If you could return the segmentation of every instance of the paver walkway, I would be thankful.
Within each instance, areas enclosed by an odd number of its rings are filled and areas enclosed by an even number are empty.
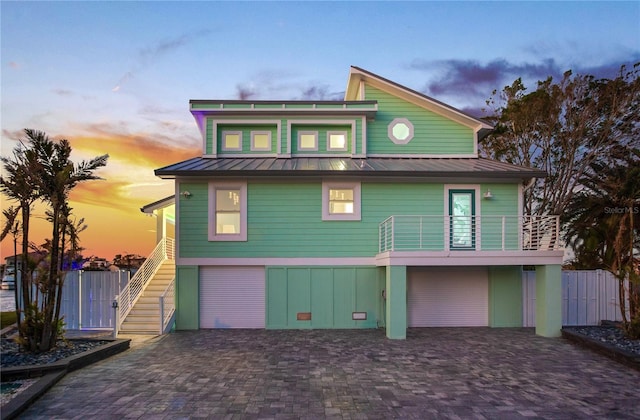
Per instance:
[[[25,412],[21,418],[173,419],[182,418],[462,418],[512,419],[517,418],[640,418],[640,373],[576,346],[560,338],[536,337],[532,329],[435,328],[431,329],[410,329],[406,341],[389,341],[381,330],[314,330],[310,331],[210,330],[174,333],[70,374],[50,390]]]

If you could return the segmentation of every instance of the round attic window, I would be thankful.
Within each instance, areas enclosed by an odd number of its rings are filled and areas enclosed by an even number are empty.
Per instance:
[[[412,124],[408,119],[404,118],[396,118],[389,124],[388,129],[388,138],[396,144],[406,144],[410,142],[414,136],[414,128]]]

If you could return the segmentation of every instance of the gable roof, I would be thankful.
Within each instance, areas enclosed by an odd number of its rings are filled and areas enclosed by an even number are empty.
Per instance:
[[[406,177],[426,179],[431,178],[503,179],[508,180],[525,180],[535,177],[546,177],[546,172],[539,170],[483,158],[440,158],[436,159],[426,158],[330,158],[326,157],[276,158],[207,158],[197,157],[155,170],[155,175],[165,179],[172,179],[182,177],[279,177],[287,176],[306,177],[340,176],[345,177],[373,178]]]
[[[346,90],[344,100],[362,100],[360,85],[363,82],[428,110],[457,122],[472,129],[479,132],[479,138],[483,137],[493,130],[493,126],[485,121],[472,116],[460,110],[414,90],[355,66],[351,66]]]
[[[140,211],[144,213],[151,214],[156,210],[168,207],[169,206],[175,204],[175,195],[172,195],[146,205],[140,208]]]

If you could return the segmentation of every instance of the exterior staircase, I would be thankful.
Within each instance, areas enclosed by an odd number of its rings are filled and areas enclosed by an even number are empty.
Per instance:
[[[166,259],[162,262],[141,295],[133,306],[121,325],[119,333],[126,334],[159,334],[160,314],[159,297],[171,282],[175,276],[175,260]]]

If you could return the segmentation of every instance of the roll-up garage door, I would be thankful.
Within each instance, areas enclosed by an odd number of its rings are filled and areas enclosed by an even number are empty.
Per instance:
[[[265,328],[265,267],[203,267],[200,271],[200,328]]]
[[[488,326],[488,272],[486,268],[472,268],[408,268],[407,302],[408,327],[443,327]]]

